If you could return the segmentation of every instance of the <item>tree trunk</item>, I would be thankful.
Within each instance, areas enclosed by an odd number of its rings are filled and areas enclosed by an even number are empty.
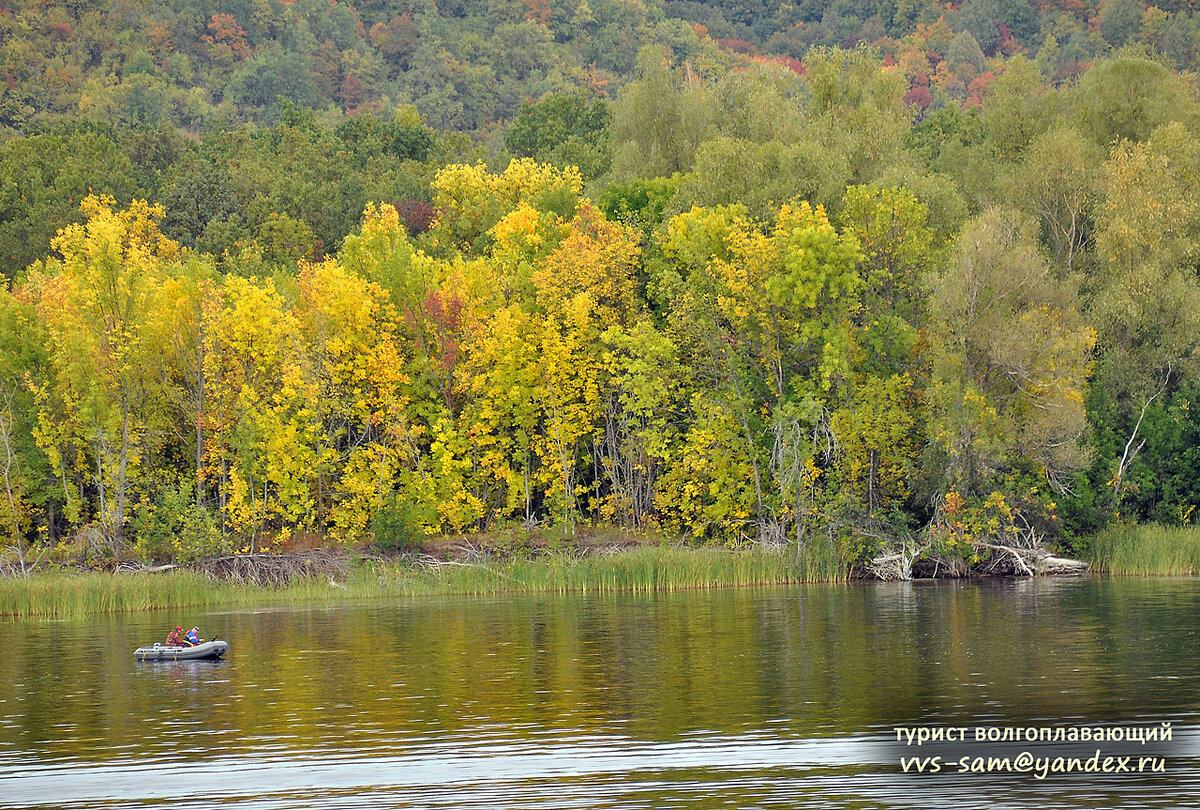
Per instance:
[[[119,457],[115,513],[114,520],[115,539],[119,541],[123,539],[127,486],[128,459],[130,439],[130,415],[128,403],[123,406],[122,443]]]
[[[1124,475],[1144,445],[1145,439],[1135,447],[1133,446],[1147,411],[1152,402],[1166,390],[1172,370],[1168,366],[1168,371],[1160,388],[1146,400],[1141,409],[1139,417],[1126,444],[1113,479],[1113,487],[1112,502],[1114,507],[1119,504],[1119,495]]]
[[[203,319],[202,314],[198,321],[200,330],[197,343],[198,347],[196,369],[196,401],[195,422],[196,444],[196,506],[202,506],[205,501],[205,496],[202,471],[204,467],[204,443],[203,420],[205,393],[205,385],[203,359],[204,333],[203,328]]]
[[[10,397],[6,402],[4,410],[0,415],[0,438],[3,444],[4,455],[3,476],[8,505],[10,528],[13,545],[17,553],[21,571],[23,576],[27,574],[23,539],[21,535],[17,504],[13,491],[11,480],[12,468],[15,457],[11,441],[11,431],[13,419]]]
[[[872,449],[868,452],[869,462],[867,489],[867,509],[870,516],[877,510],[879,501],[878,490],[879,458],[879,451]]]

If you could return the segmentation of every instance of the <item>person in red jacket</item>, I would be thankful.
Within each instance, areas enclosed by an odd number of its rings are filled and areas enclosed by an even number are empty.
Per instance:
[[[182,629],[181,626],[176,626],[168,635],[166,639],[166,646],[183,646],[183,642],[181,636]]]

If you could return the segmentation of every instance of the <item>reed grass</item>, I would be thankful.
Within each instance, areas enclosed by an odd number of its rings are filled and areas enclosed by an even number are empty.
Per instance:
[[[565,552],[529,559],[519,559],[501,565],[445,564],[434,571],[411,569],[396,571],[390,587],[405,595],[447,593],[479,595],[513,592],[585,592],[652,591],[785,584],[810,581],[845,580],[847,567],[829,565],[812,555],[799,558],[785,553],[754,549],[730,550],[706,548],[642,547],[611,554],[577,557]]]
[[[125,574],[58,572],[0,579],[0,615],[20,617],[41,616],[59,618],[108,613],[132,612],[160,608],[194,607],[231,601],[237,589],[233,585],[214,583],[198,573],[180,571],[167,574]]]
[[[416,565],[400,563],[364,563],[356,567],[344,583],[305,577],[278,589],[214,582],[197,573],[185,571],[149,574],[44,573],[22,578],[0,579],[0,616],[69,618],[95,614],[214,606],[246,606],[272,604],[328,604],[373,599],[435,595],[487,595],[530,592],[545,593],[643,591],[778,585],[803,582],[846,580],[847,568],[832,549],[810,548],[801,555],[755,549],[734,550],[645,546],[611,553],[580,555],[562,551],[530,558]]]
[[[1157,524],[1121,524],[1109,528],[1096,537],[1093,544],[1093,566],[1099,570],[1118,575],[1143,576],[1200,576],[1200,527],[1170,527]]]

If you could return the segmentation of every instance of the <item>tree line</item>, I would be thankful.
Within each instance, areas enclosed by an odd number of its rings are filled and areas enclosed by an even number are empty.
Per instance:
[[[709,79],[756,61],[778,61],[800,68],[811,48],[870,46],[904,71],[910,102],[924,110],[967,101],[977,105],[1015,54],[1035,59],[1045,79],[1057,84],[1076,80],[1094,62],[1128,46],[1144,47],[1174,71],[1197,69],[1199,20],[1189,4],[1171,0],[1004,0],[842,0],[788,3],[761,0],[490,0],[485,4],[460,0],[185,0],[168,4],[139,0],[52,3],[44,0],[6,0],[0,4],[0,138],[33,134],[66,122],[99,119],[126,128],[167,126],[198,135],[247,123],[278,124],[284,102],[316,111],[326,125],[367,111],[384,118],[410,104],[437,130],[470,132],[481,141],[495,138],[526,101],[575,92],[611,98],[633,78],[638,52],[648,46],[668,49],[672,60]]]
[[[306,109],[283,103],[279,123],[218,130],[193,140],[175,130],[72,123],[0,146],[4,289],[0,296],[0,521],[17,549],[39,544],[177,558],[278,546],[300,532],[334,543],[393,542],[514,525],[613,524],[717,543],[832,544],[853,561],[915,534],[969,560],[982,540],[1035,534],[1075,545],[1117,516],[1186,523],[1197,500],[1192,397],[1200,289],[1196,276],[1200,150],[1195,83],[1136,48],[1098,62],[1076,81],[1056,86],[1036,61],[1015,55],[979,100],[923,109],[905,68],[872,49],[813,48],[800,66],[760,59],[710,78],[663,50],[643,50],[634,76],[610,102],[571,92],[525,104],[497,147],[431,128],[409,107],[386,119],[367,112],[327,126]]]

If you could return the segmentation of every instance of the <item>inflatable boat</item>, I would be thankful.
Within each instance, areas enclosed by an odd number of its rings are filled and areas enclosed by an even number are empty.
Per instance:
[[[139,661],[173,661],[196,660],[214,660],[219,658],[228,650],[228,645],[225,641],[213,639],[194,646],[170,646],[156,643],[152,646],[138,648],[134,653],[135,659]]]

